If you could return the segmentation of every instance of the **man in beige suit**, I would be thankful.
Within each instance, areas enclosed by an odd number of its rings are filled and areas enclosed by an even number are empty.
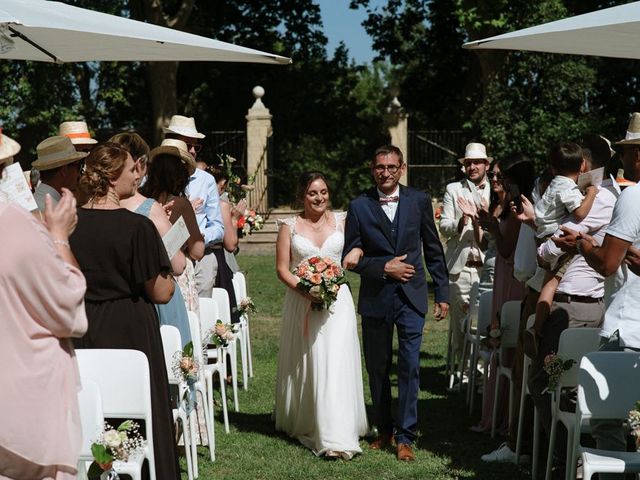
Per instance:
[[[473,212],[478,208],[489,205],[490,189],[486,174],[492,159],[487,156],[485,145],[478,143],[469,143],[466,147],[464,157],[459,159],[465,171],[465,179],[448,184],[444,195],[440,226],[440,233],[446,240],[446,259],[449,272],[450,290],[450,312],[448,373],[452,374],[456,361],[461,356],[464,336],[464,321],[467,315],[472,287],[479,279],[484,259],[484,255],[478,243],[481,234],[477,219]],[[453,378],[451,374],[449,388],[453,386]]]

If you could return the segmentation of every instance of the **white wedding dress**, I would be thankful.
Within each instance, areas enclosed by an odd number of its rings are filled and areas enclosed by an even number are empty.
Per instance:
[[[342,452],[349,458],[361,451],[358,438],[365,435],[368,429],[364,401],[360,349],[357,331],[356,312],[348,285],[341,285],[337,300],[330,310],[312,311],[308,300],[291,289],[287,289],[284,301],[276,383],[275,416],[276,428],[297,439],[317,455],[322,455],[328,451]],[[344,221],[346,214],[335,212],[336,228],[320,248],[296,231],[296,217],[280,221],[291,228],[291,252],[290,269],[295,268],[301,260],[314,256],[329,257],[339,264],[344,242]]]

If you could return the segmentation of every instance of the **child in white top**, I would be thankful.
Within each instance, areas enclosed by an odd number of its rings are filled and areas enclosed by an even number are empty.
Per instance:
[[[589,213],[598,190],[596,186],[588,186],[583,197],[577,185],[577,179],[584,169],[585,157],[589,153],[574,143],[561,143],[551,148],[549,155],[549,162],[555,176],[539,202],[535,204],[536,223],[537,229],[536,236],[542,241],[556,232],[564,218],[571,214],[580,223]],[[551,266],[546,274],[537,305],[534,326],[523,333],[523,344],[525,353],[532,358],[537,356],[537,346],[542,328],[550,312],[551,305],[558,286],[571,257],[566,256],[561,258],[555,266]]]

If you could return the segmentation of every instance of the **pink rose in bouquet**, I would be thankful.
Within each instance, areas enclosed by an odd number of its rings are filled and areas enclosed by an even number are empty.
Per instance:
[[[329,309],[336,300],[341,285],[346,283],[345,273],[338,263],[327,257],[311,257],[301,261],[299,265],[294,269],[293,274],[297,276],[300,280],[298,287],[318,298],[318,303],[312,303],[312,308],[316,310]]]

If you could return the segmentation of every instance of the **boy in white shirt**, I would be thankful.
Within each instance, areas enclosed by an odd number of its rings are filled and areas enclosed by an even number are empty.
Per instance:
[[[587,169],[586,165],[590,158],[584,158],[590,155],[587,150],[583,150],[578,144],[568,142],[558,144],[551,148],[549,155],[549,163],[555,176],[541,199],[535,206],[536,224],[537,228],[536,235],[539,240],[546,239],[557,231],[562,221],[566,216],[572,215],[578,223],[588,215],[598,190],[596,186],[587,186],[584,197],[577,185],[578,176]],[[571,258],[567,256],[560,259],[556,265],[549,266],[543,285],[536,308],[536,314],[534,326],[523,333],[523,345],[525,353],[533,359],[537,354],[538,339],[544,323],[549,314],[552,302],[558,285]]]

